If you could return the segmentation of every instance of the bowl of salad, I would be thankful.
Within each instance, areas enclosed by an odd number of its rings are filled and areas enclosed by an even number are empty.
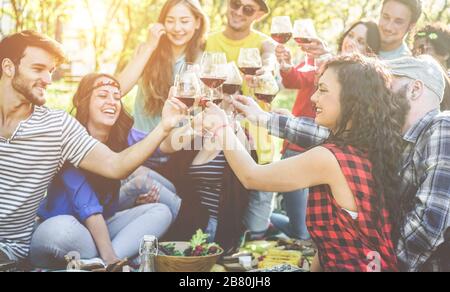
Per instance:
[[[208,235],[199,230],[192,238],[190,242],[163,242],[159,244],[159,252],[156,258],[156,270],[159,272],[210,272],[219,259],[223,254],[223,249],[218,245],[214,243],[207,243]]]

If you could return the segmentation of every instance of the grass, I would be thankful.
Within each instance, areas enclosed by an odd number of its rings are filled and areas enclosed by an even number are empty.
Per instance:
[[[57,82],[52,85],[48,92],[47,99],[47,105],[49,108],[63,110],[70,112],[72,108],[72,99],[76,91],[78,84],[76,83],[71,83]],[[279,94],[272,104],[272,108],[279,108],[292,109],[295,99],[295,91],[290,91],[284,90]],[[133,113],[135,98],[137,91],[137,86],[124,98],[124,104],[128,111],[128,112]],[[282,148],[283,141],[279,139],[275,139],[274,145],[275,153],[275,160],[279,160],[281,156],[280,152]]]

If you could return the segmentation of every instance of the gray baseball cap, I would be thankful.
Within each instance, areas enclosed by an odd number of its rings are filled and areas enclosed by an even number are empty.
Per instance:
[[[389,68],[394,76],[400,76],[422,81],[424,85],[438,96],[442,102],[444,96],[445,86],[445,74],[441,65],[432,57],[428,55],[424,55],[417,57],[404,57],[397,59],[386,61],[384,62]]]

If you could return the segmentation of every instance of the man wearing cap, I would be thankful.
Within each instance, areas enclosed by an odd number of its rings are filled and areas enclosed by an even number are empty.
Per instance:
[[[399,190],[399,202],[402,208],[402,214],[398,214],[402,219],[397,253],[402,270],[411,272],[428,271],[450,271],[450,113],[440,113],[440,104],[444,95],[444,73],[440,65],[431,56],[422,56],[418,58],[406,57],[386,62],[394,74],[393,91],[408,100],[411,108],[404,129],[405,148],[400,173],[403,180]],[[328,129],[317,126],[312,119],[304,118],[290,118],[263,112],[250,98],[243,98],[234,105],[246,115],[248,119],[255,123],[265,124],[271,134],[290,141],[302,147],[309,147],[320,144],[329,137],[330,133]]]
[[[406,143],[401,171],[402,183],[400,191],[403,223],[401,228],[398,249],[398,256],[403,270],[412,272],[425,271],[450,271],[450,113],[440,113],[440,105],[443,99],[445,87],[444,73],[440,65],[431,56],[422,56],[416,59],[410,57],[394,60],[387,63],[396,78],[393,88],[395,92],[405,92],[411,106],[411,110],[406,121],[404,139]]]
[[[254,24],[264,18],[270,11],[269,7],[266,0],[227,0],[227,22],[224,30],[210,35],[207,41],[206,51],[211,52],[225,52],[229,63],[234,61],[237,65],[241,48],[258,48],[260,51],[264,67],[271,68],[275,61],[275,45],[269,36],[253,29]],[[257,237],[264,235],[269,225],[269,221],[272,211],[272,205],[273,193],[256,192],[251,198],[249,210],[245,220],[247,228]],[[258,160],[260,164],[265,164],[273,162],[274,150],[272,138],[265,129],[257,127],[247,122],[244,126],[249,132],[255,144],[258,156]],[[242,91],[247,95],[250,95],[250,91],[247,85],[252,80],[254,76],[246,76],[247,86],[245,83]],[[266,110],[270,110],[270,106],[260,102],[260,106]],[[261,69],[257,74],[264,72]]]

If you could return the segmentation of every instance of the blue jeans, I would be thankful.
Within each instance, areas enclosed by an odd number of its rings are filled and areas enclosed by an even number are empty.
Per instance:
[[[166,205],[171,210],[173,221],[177,218],[181,205],[181,199],[176,194],[176,190],[172,183],[171,183],[165,178],[156,172],[146,167],[140,167],[135,172],[122,182],[119,199],[119,209],[120,211],[129,209],[134,207],[138,197],[151,191],[152,187],[156,187],[158,194],[159,192],[160,199],[159,203]]]
[[[98,258],[99,254],[94,240],[88,229],[80,222],[75,217],[63,215],[48,219],[38,226],[32,238],[30,255],[31,263],[35,266],[45,268],[59,268],[64,267],[65,261],[64,257],[71,252],[78,252],[82,259],[89,259]],[[154,235],[158,238],[164,235],[172,223],[172,218],[170,210],[167,206],[160,204],[147,204],[128,210],[117,213],[115,216],[106,221],[113,248],[117,256],[122,259],[127,258],[131,259],[138,255],[140,242],[145,235]]]
[[[310,239],[306,224],[306,214],[308,199],[309,189],[303,189],[294,192],[286,193],[282,193],[283,199],[283,207],[287,214],[287,216],[280,214],[272,214],[271,221],[276,228],[292,238],[306,240]],[[300,154],[298,152],[287,150],[282,159],[286,159]]]
[[[249,205],[244,218],[244,224],[248,230],[252,232],[252,237],[255,238],[263,237],[267,230],[270,224],[270,220],[273,209],[273,201],[274,193],[269,192],[251,191],[250,196]]]

